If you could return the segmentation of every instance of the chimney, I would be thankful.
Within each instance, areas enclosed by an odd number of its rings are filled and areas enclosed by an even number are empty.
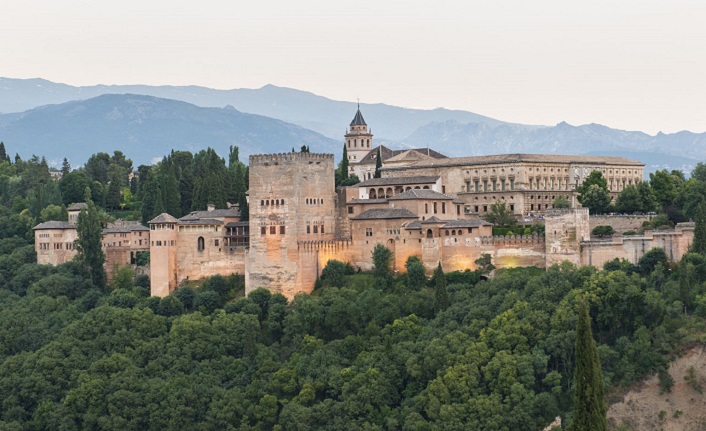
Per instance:
[[[215,210],[215,205],[210,203],[208,204],[207,205],[207,211],[210,212]]]

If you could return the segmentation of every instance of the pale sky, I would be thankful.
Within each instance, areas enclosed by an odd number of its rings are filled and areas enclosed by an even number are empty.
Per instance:
[[[108,84],[199,85],[217,88],[257,88],[269,83],[305,90],[338,100],[380,102],[408,107],[461,109],[507,121],[552,125],[564,120],[572,124],[600,123],[611,127],[649,132],[706,131],[706,1],[702,0],[514,0],[458,1],[376,0],[302,0],[198,1],[0,0],[0,76],[15,78],[39,77],[75,85]]]

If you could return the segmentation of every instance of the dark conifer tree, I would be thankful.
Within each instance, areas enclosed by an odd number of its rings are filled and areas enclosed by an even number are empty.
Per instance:
[[[165,166],[165,171],[162,177],[162,200],[165,208],[165,212],[177,218],[181,216],[181,202],[175,173],[172,164]]]
[[[587,303],[582,299],[579,303],[579,309],[576,336],[575,361],[575,387],[573,421],[570,431],[607,431],[607,408],[604,397],[604,390],[601,366],[595,341],[592,334],[591,323]]]
[[[78,253],[77,258],[79,262],[85,266],[89,273],[92,281],[95,286],[102,289],[106,287],[107,276],[104,267],[105,256],[102,247],[102,228],[100,217],[94,203],[91,199],[90,189],[87,188],[85,197],[87,208],[81,210],[78,216],[76,228],[78,237],[75,243],[75,247]]]
[[[63,161],[61,170],[62,174],[63,175],[61,176],[66,175],[71,172],[71,168],[69,162],[67,158],[64,158]]]
[[[380,147],[377,148],[376,157],[376,165],[375,169],[374,178],[379,178],[381,177],[382,159],[381,154]]]
[[[702,254],[706,254],[706,204],[701,204],[697,211],[697,215],[695,224],[694,237],[692,247],[693,251]]]
[[[435,312],[438,313],[448,308],[449,303],[448,294],[446,286],[446,279],[440,262],[437,268],[434,272],[433,276],[435,289],[435,302],[434,304]]]
[[[342,181],[348,179],[349,175],[349,164],[347,154],[346,144],[344,144],[343,149],[343,156],[340,165],[340,177]]]
[[[7,154],[6,149],[4,144],[5,143],[0,141],[0,162],[2,161],[6,161],[10,162],[10,160]]]

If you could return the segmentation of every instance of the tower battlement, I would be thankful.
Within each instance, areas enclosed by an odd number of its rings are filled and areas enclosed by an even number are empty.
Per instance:
[[[307,153],[295,152],[293,153],[281,153],[269,154],[251,155],[249,158],[249,162],[250,166],[268,166],[282,164],[308,162],[315,163],[313,162],[329,161],[333,162],[334,154],[318,153]]]

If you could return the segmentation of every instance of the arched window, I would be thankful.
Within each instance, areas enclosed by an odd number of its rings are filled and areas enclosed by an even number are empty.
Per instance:
[[[284,205],[285,202],[283,198],[281,201],[282,206],[283,205]]]
[[[428,238],[433,238],[433,234],[432,229],[427,229],[426,236]]]
[[[205,247],[205,242],[203,237],[198,237],[197,242],[197,247],[198,251],[203,251]]]
[[[452,236],[454,236],[456,235],[456,231],[454,230],[452,230],[452,234],[451,232]]]
[[[377,194],[375,189],[370,189],[369,194],[369,198],[371,199],[375,199],[377,198]]]
[[[261,206],[264,206],[264,200],[261,200]]]

